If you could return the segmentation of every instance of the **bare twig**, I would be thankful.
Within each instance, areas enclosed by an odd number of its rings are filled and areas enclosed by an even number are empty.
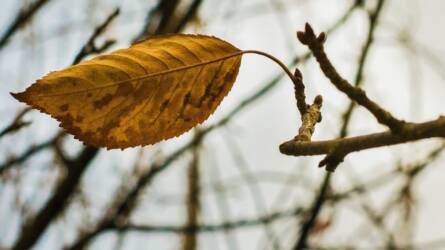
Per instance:
[[[173,23],[174,15],[178,5],[180,1],[178,0],[172,0],[170,1],[159,1],[157,5],[152,9],[148,13],[146,17],[145,23],[142,29],[139,33],[133,40],[135,42],[139,40],[143,39],[149,35],[166,33],[170,33],[175,32],[170,24]]]
[[[372,113],[379,123],[383,124],[389,127],[392,131],[396,132],[400,131],[405,124],[405,122],[394,117],[375,102],[368,98],[365,92],[361,88],[355,87],[346,80],[340,76],[328,58],[324,50],[324,43],[326,39],[326,35],[323,32],[316,36],[312,28],[309,24],[306,24],[304,32],[297,32],[297,36],[301,43],[307,45],[310,49],[319,63],[320,67],[325,75],[335,87],[348,96],[348,97],[364,107]]]
[[[4,163],[0,164],[0,175],[1,175],[6,171],[12,167],[18,164],[20,164],[24,162],[32,156],[41,151],[45,149],[49,148],[54,145],[55,141],[59,139],[62,136],[66,134],[65,132],[61,131],[58,134],[53,137],[37,145],[33,146],[31,146],[20,155],[18,156],[14,156],[5,161]]]
[[[89,38],[85,45],[84,45],[76,56],[72,63],[73,65],[78,63],[87,56],[90,55],[100,53],[104,51],[114,44],[116,42],[113,40],[107,40],[102,46],[98,47],[94,44],[98,36],[102,34],[113,20],[119,15],[120,9],[116,8],[107,18],[102,24],[95,28],[95,29],[93,33]]]
[[[308,108],[308,106],[305,99],[306,99],[305,92],[305,86],[303,82],[303,77],[299,69],[297,68],[296,68],[294,73],[294,77],[293,81],[294,85],[294,90],[295,98],[297,102],[297,107],[301,116],[303,116],[306,112]]]
[[[306,142],[310,141],[314,132],[316,123],[320,122],[322,118],[320,110],[322,105],[322,99],[321,95],[318,95],[315,99],[312,105],[309,106],[306,111],[301,117],[302,123],[299,129],[298,135],[294,138],[294,140],[299,141],[306,141]]]
[[[273,213],[253,219],[246,219],[230,222],[225,222],[220,224],[216,224],[198,225],[194,227],[172,226],[160,226],[138,225],[115,225],[115,229],[121,231],[130,231],[153,232],[167,232],[184,233],[207,232],[211,232],[229,230],[237,229],[243,227],[248,227],[255,226],[263,224],[267,224],[279,219],[291,217],[301,214],[304,210],[298,206],[297,208],[286,211]]]
[[[187,194],[187,218],[186,227],[196,227],[198,224],[198,219],[201,207],[201,190],[199,186],[201,181],[200,164],[200,143],[196,143],[193,148],[193,157],[191,162],[189,166],[187,178],[188,187]],[[183,239],[182,250],[193,250],[197,249],[197,244],[198,238],[196,234],[186,234]],[[195,129],[195,136],[199,138],[199,129]]]
[[[39,9],[40,9],[46,4],[50,1],[48,0],[37,0],[26,8],[24,8],[21,10],[7,29],[6,31],[0,39],[0,49],[2,48],[8,43],[10,38],[26,23],[37,13]]]
[[[192,19],[196,17],[197,13],[198,10],[203,1],[204,0],[193,0],[192,4],[190,6],[187,11],[182,17],[177,26],[175,29],[175,33],[179,32],[184,29],[185,25],[189,23]]]
[[[30,125],[30,122],[24,121],[22,120],[23,116],[27,113],[30,108],[25,108],[25,109],[19,112],[14,119],[10,125],[9,125],[1,131],[0,132],[0,138],[10,133],[13,133],[21,129],[22,128],[27,126]]]
[[[318,155],[329,154],[336,150],[344,156],[352,152],[373,148],[398,144],[427,138],[438,137],[445,138],[445,116],[438,117],[438,119],[422,123],[414,123],[408,124],[397,134],[395,134],[390,131],[365,135],[353,137],[323,141],[302,142],[293,140],[284,143],[280,145],[280,151],[284,154],[298,156]]]
[[[64,209],[69,198],[74,191],[83,173],[91,161],[97,153],[97,149],[93,148],[86,148],[77,158],[76,160],[70,162],[70,164],[67,168],[68,172],[63,181],[58,185],[54,194],[35,217],[24,225],[14,247],[11,249],[16,250],[21,250],[30,249],[38,240],[52,220],[58,216]]]
[[[374,40],[374,33],[378,23],[380,13],[384,4],[384,1],[378,1],[376,9],[370,13],[369,18],[369,27],[367,36],[366,41],[363,47],[362,52],[359,58],[358,64],[358,68],[355,76],[354,83],[354,87],[360,87],[363,81],[362,81],[364,73],[365,63],[368,57],[369,52],[372,44]],[[351,101],[346,111],[342,116],[344,121],[349,121],[355,106],[355,102]],[[340,131],[340,137],[345,137],[347,133],[347,129],[350,122],[344,122]]]
[[[295,250],[299,250],[307,248],[307,240],[319,214],[324,204],[326,194],[329,187],[331,175],[328,172],[323,181],[319,192],[317,197],[308,214],[310,216],[305,221],[301,229],[300,236],[294,247]]]

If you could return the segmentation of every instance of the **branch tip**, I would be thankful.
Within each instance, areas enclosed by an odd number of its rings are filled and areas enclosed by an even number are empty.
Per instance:
[[[300,42],[305,45],[307,44],[306,38],[304,32],[300,31],[299,30],[296,34],[297,37]]]
[[[294,75],[297,80],[302,81],[303,79],[303,77],[301,71],[297,68],[295,68]]]
[[[313,29],[309,23],[307,21],[305,24],[305,32],[306,36],[315,37],[315,34]]]
[[[318,42],[322,44],[326,41],[327,37],[325,32],[322,32],[318,35],[317,40]]]
[[[321,95],[317,95],[314,100],[314,104],[319,105],[321,108],[323,100],[323,99]]]

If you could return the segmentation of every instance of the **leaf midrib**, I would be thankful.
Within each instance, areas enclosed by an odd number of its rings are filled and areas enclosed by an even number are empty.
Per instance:
[[[133,78],[125,80],[115,82],[107,83],[103,85],[86,89],[68,92],[49,94],[41,94],[37,96],[41,97],[50,97],[68,95],[81,93],[91,91],[93,91],[105,88],[110,87],[129,82],[141,80],[162,75],[171,73],[201,66],[224,60],[241,55],[244,51],[240,50],[222,57],[217,58],[212,60],[201,62],[194,64],[179,67],[175,68],[148,74]]]

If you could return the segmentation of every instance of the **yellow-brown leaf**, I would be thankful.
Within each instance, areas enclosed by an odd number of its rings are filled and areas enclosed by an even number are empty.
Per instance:
[[[181,134],[207,119],[214,111],[231,88],[237,76],[241,60],[240,50],[228,43],[215,37],[196,35],[168,35],[151,38],[135,44],[129,48],[115,51],[107,55],[103,55],[59,71],[53,72],[39,80],[21,93],[13,94],[15,98],[49,114],[61,122],[61,126],[76,137],[87,144],[99,147],[122,148],[152,144]]]

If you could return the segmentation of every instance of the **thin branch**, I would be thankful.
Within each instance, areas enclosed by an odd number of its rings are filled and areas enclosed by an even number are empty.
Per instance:
[[[169,1],[160,1],[159,5],[159,9],[161,13],[161,17],[158,24],[156,30],[153,32],[149,32],[152,34],[157,34],[168,33],[173,32],[172,28],[172,24],[175,20],[175,12],[177,8],[179,5],[180,0],[171,0]]]
[[[294,92],[295,98],[297,102],[297,107],[302,118],[306,113],[308,108],[308,104],[306,102],[305,97],[306,99],[305,92],[305,86],[303,82],[303,77],[299,69],[297,68],[296,68],[294,73],[294,77],[293,81],[294,85]]]
[[[100,53],[104,51],[114,44],[116,42],[113,40],[109,40],[105,42],[102,46],[98,47],[94,44],[98,36],[102,34],[113,20],[119,15],[120,9],[116,8],[107,18],[102,24],[95,28],[92,35],[90,36],[88,40],[78,53],[73,61],[73,65],[78,63],[82,60],[88,55]]]
[[[0,138],[8,134],[16,132],[22,128],[23,128],[31,124],[32,123],[28,122],[22,120],[23,116],[27,113],[30,108],[25,108],[25,109],[19,112],[14,119],[10,125],[9,125],[1,131],[0,132]]]
[[[201,191],[200,184],[201,180],[200,165],[200,143],[196,143],[193,148],[193,155],[192,160],[189,166],[187,176],[187,218],[186,227],[196,227],[201,208]],[[198,238],[196,234],[187,234],[183,238],[182,250],[193,250],[197,249],[198,242]],[[199,129],[195,129],[195,137],[199,137]]]
[[[171,33],[178,33],[174,28],[171,22],[176,20],[175,12],[180,2],[179,0],[171,0],[169,1],[158,1],[157,5],[153,8],[149,10],[146,17],[145,22],[141,30],[137,36],[133,40],[134,43],[145,38],[150,35],[156,34]]]
[[[213,232],[229,230],[233,230],[245,227],[250,227],[259,225],[264,224],[268,224],[272,222],[280,219],[294,217],[304,212],[302,208],[298,207],[287,211],[273,213],[253,219],[246,219],[230,222],[225,222],[220,224],[216,224],[198,225],[193,227],[173,226],[160,226],[138,225],[115,225],[115,229],[119,231],[135,231],[146,232],[161,233],[166,232],[186,234],[192,234],[198,232]]]
[[[54,218],[61,214],[65,207],[69,198],[74,191],[84,171],[97,153],[97,149],[89,147],[81,153],[77,159],[71,162],[69,166],[67,166],[68,173],[62,182],[58,185],[54,194],[35,217],[27,222],[23,227],[19,236],[12,250],[23,250],[30,249],[37,241]]]
[[[27,150],[20,155],[11,157],[7,160],[4,163],[0,164],[0,175],[1,175],[6,171],[16,165],[24,162],[37,153],[54,145],[55,141],[56,141],[62,136],[66,134],[65,132],[61,131],[58,134],[51,138],[39,144],[34,146],[30,146]]]
[[[344,156],[352,152],[356,152],[361,150],[404,143],[424,139],[436,137],[445,138],[445,116],[440,116],[438,119],[422,123],[412,123],[408,124],[397,134],[395,134],[390,131],[353,137],[330,140],[322,141],[303,142],[291,140],[280,145],[280,151],[284,154],[297,156],[320,155],[332,153],[334,150],[338,150]]]
[[[324,50],[324,43],[326,39],[326,35],[323,32],[316,36],[312,28],[309,24],[306,24],[304,32],[297,32],[297,36],[301,43],[308,46],[319,63],[320,67],[325,75],[335,87],[348,96],[348,97],[364,107],[375,116],[378,122],[387,126],[393,131],[396,132],[400,131],[405,124],[405,122],[392,116],[392,114],[382,108],[375,102],[371,100],[361,88],[355,87],[346,80],[340,76],[328,58]]]
[[[322,118],[320,110],[322,105],[322,99],[321,95],[318,95],[314,100],[313,104],[308,107],[306,111],[301,117],[302,123],[299,129],[298,134],[294,139],[294,140],[299,141],[311,141],[312,136],[315,130],[315,124],[321,122]]]
[[[46,4],[50,1],[48,0],[37,0],[26,8],[24,8],[21,10],[7,29],[6,31],[0,39],[0,49],[4,47],[9,41],[10,38],[25,24],[37,13],[39,9],[40,9]]]
[[[439,155],[441,155],[445,149],[445,143],[442,143],[442,144],[429,153],[427,157],[423,160],[417,163],[412,165],[407,171],[407,176],[412,179],[416,177],[425,170],[428,165],[437,159]]]
[[[188,9],[188,10],[183,16],[181,20],[179,21],[177,26],[175,29],[175,33],[177,33],[184,29],[187,24],[194,18],[196,17],[197,13],[198,10],[203,1],[201,0],[194,0]]]
[[[354,87],[360,87],[362,83],[363,75],[366,62],[372,44],[374,40],[374,36],[375,28],[377,27],[379,18],[384,2],[385,1],[378,1],[376,9],[369,15],[369,27],[367,36],[366,41],[363,47],[358,63],[358,67],[354,81]],[[346,111],[342,116],[344,121],[349,121],[355,106],[355,102],[351,101]],[[349,122],[344,122],[341,129],[340,133],[340,137],[345,137],[347,133]]]
[[[309,216],[309,217],[302,226],[300,236],[294,247],[295,250],[299,250],[304,249],[307,247],[307,239],[312,229],[315,224],[317,218],[324,204],[326,194],[329,187],[331,175],[328,172],[326,176],[324,179],[322,184],[318,195],[310,211]]]

